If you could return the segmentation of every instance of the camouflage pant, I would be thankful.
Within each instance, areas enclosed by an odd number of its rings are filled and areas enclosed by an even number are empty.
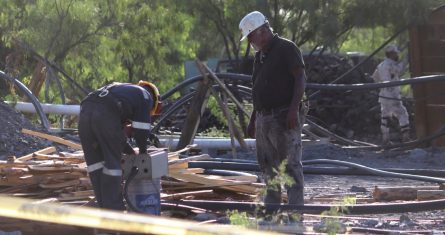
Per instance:
[[[301,132],[306,110],[302,108],[299,115],[300,125],[293,129],[288,129],[286,123],[287,109],[281,111],[270,115],[263,115],[257,112],[256,119],[256,135],[257,159],[264,176],[268,188],[264,200],[265,203],[281,203],[281,186],[273,188],[269,181],[277,175],[278,168],[283,161],[287,159],[287,164],[284,172],[296,182],[292,185],[285,185],[287,190],[288,200],[289,204],[304,205],[304,181],[302,163],[302,151]]]

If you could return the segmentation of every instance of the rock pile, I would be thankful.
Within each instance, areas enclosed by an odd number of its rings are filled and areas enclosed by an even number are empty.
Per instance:
[[[17,112],[10,106],[2,101],[0,103],[0,159],[4,159],[10,156],[15,156],[19,157],[33,152],[46,147],[51,146],[51,142],[43,139],[34,137],[21,133],[22,128],[40,131],[43,131],[33,124],[22,114]]]

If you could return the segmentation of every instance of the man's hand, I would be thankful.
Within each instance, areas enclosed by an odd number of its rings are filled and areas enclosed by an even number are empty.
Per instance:
[[[133,129],[131,125],[132,124],[126,124],[123,129],[124,133],[127,138],[131,138],[133,135]]]
[[[286,120],[287,128],[289,129],[293,129],[297,127],[297,125],[300,125],[299,114],[298,109],[290,109],[288,112]]]

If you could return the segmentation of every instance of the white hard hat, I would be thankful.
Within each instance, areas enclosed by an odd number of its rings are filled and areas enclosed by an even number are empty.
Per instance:
[[[268,21],[265,16],[261,13],[257,11],[253,11],[245,16],[239,23],[239,27],[242,32],[242,36],[241,41],[245,39],[248,35],[256,29],[267,23],[268,23]]]
[[[385,52],[390,53],[388,52],[393,52],[400,53],[400,52],[397,47],[398,46],[392,45],[390,45],[385,48]]]

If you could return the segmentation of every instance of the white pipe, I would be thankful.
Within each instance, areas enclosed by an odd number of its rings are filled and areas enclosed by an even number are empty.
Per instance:
[[[199,149],[231,149],[231,142],[230,138],[219,138],[215,139],[207,138],[196,138],[193,140],[193,144],[197,144]],[[169,148],[169,149],[173,149],[176,148],[177,144],[178,144],[179,140],[178,138],[161,138],[160,141],[162,145]],[[248,148],[255,148],[256,143],[256,139],[245,139],[245,142]],[[240,146],[238,142],[239,141],[235,141],[235,144],[238,149]]]
[[[73,115],[78,116],[80,112],[80,105],[73,105],[51,104],[44,104],[42,103],[41,105],[44,113],[60,114],[69,115]],[[30,113],[36,113],[36,111],[32,103],[24,102],[18,102],[4,101],[7,103],[11,105],[17,110],[21,112]]]
[[[209,149],[230,150],[231,148],[231,142],[230,138],[195,138],[192,144],[198,144],[197,148],[204,150],[206,153]],[[162,145],[174,151],[180,139],[176,136],[170,138],[166,136],[162,136],[159,140]],[[306,146],[323,143],[327,142],[327,140],[322,140],[324,141],[319,140],[315,141],[312,140],[302,139],[302,146]],[[249,149],[256,149],[256,139],[244,139],[246,144]],[[240,148],[238,141],[235,141],[236,147]]]

